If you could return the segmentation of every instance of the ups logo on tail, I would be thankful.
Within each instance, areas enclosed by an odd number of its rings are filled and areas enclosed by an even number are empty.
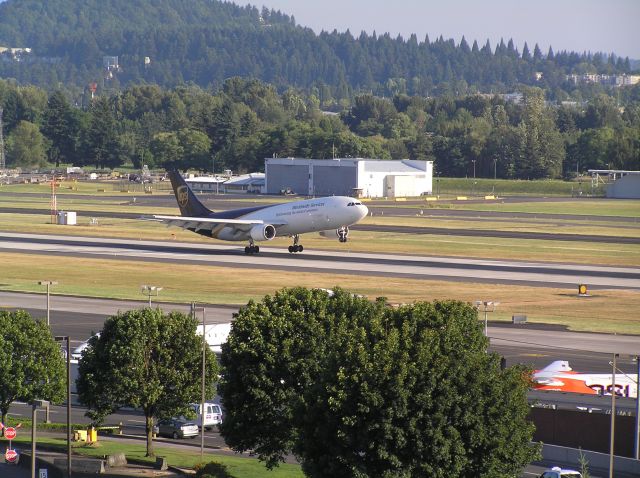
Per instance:
[[[183,186],[179,186],[176,190],[176,195],[178,203],[180,207],[186,207],[188,203],[189,199],[188,194],[188,187],[185,185],[181,185]]]

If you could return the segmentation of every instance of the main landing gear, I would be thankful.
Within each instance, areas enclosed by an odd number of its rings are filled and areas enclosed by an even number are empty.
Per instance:
[[[259,253],[259,246],[254,245],[253,241],[252,243],[251,241],[250,245],[245,247],[245,254],[251,255],[255,253]]]
[[[294,242],[293,245],[288,247],[288,252],[293,253],[302,252],[304,249],[302,245],[297,243],[299,243],[299,235],[294,235],[293,238]]]

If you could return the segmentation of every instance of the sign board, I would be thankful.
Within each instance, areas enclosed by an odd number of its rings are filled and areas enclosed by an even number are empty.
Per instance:
[[[39,469],[39,478],[48,478],[48,470],[46,469]]]
[[[15,462],[18,458],[18,454],[16,450],[12,449],[7,449],[5,453],[5,458],[7,462],[11,463]]]
[[[4,435],[6,439],[11,440],[15,439],[17,433],[15,428],[11,427],[7,427],[4,432]]]

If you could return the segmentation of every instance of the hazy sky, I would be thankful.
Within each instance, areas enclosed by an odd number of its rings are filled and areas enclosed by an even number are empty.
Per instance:
[[[298,25],[310,27],[317,32],[348,29],[356,36],[362,31],[382,33],[389,32],[395,37],[399,32],[406,38],[414,32],[422,41],[427,33],[432,40],[442,34],[446,40],[453,37],[458,44],[463,34],[471,46],[475,38],[481,46],[489,39],[493,48],[502,36],[506,41],[512,37],[520,52],[525,40],[532,51],[536,42],[545,54],[550,44],[556,52],[560,50],[613,52],[620,56],[640,59],[640,0],[400,0],[277,0],[245,1],[233,0],[239,4],[251,3],[259,7],[266,6],[294,16]]]

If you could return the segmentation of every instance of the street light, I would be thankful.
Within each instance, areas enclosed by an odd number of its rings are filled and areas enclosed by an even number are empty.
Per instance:
[[[37,408],[49,407],[49,402],[45,400],[34,400],[31,402],[32,408],[32,434],[31,441],[32,439],[31,454],[31,478],[35,478],[36,451],[36,414]]]
[[[37,282],[39,283],[37,284],[42,285],[47,287],[47,324],[48,328],[50,325],[50,287],[54,285],[57,285],[59,283],[56,281],[45,280]]]
[[[471,160],[473,164],[473,175],[474,181],[476,178],[476,160],[474,159]]]
[[[201,460],[203,460],[204,452],[204,442],[205,422],[206,410],[205,406],[206,398],[205,394],[206,380],[206,349],[207,345],[206,336],[206,307],[197,307],[194,301],[191,305],[191,315],[195,320],[197,311],[202,311],[202,367],[201,390],[201,445],[200,450]]]
[[[479,307],[483,307],[484,314],[485,330],[485,336],[489,337],[488,336],[488,319],[487,314],[490,312],[494,312],[496,307],[500,304],[500,302],[494,301],[484,301],[477,300],[474,305],[479,308]]]
[[[163,288],[161,287],[150,285],[142,285],[141,287],[141,291],[143,294],[148,296],[148,305],[150,309],[152,305],[151,301],[151,297],[154,296],[158,297],[159,293]]]
[[[47,312],[47,327],[50,328],[50,287],[59,283],[57,281],[43,280],[38,282],[39,285],[43,285],[47,287],[47,293],[46,291],[47,301],[47,306],[46,304]],[[46,417],[45,419],[46,423],[50,423],[50,410],[47,404],[46,411]]]
[[[70,336],[55,336],[55,340],[58,342],[66,342],[66,359],[67,369],[66,373],[67,377],[67,478],[71,478],[71,428],[70,424],[71,406],[71,355]]]

